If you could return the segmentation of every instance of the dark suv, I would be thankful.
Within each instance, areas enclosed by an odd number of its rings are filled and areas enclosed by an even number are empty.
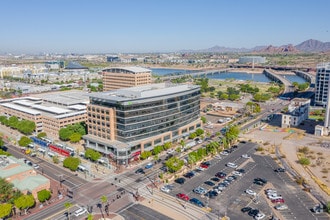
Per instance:
[[[175,180],[176,183],[181,184],[181,185],[185,183],[185,178],[179,178]]]

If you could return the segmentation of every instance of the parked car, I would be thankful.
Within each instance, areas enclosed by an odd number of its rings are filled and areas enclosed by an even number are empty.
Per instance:
[[[32,164],[33,168],[38,169],[40,166],[37,164],[33,164],[33,166]]]
[[[163,192],[169,193],[171,191],[170,188],[166,187],[167,186],[162,186],[161,189],[162,193]]]
[[[181,193],[176,194],[177,197],[183,200],[188,201],[189,200],[189,196],[185,195],[187,194]]]
[[[234,163],[233,163],[230,162],[225,165],[228,167],[233,168],[237,168],[238,166]]]
[[[219,160],[223,158],[219,155],[217,155],[216,154],[215,159],[219,159]]]
[[[191,172],[187,172],[189,173],[184,174],[184,177],[189,178],[189,179],[193,177],[195,174]]]
[[[215,190],[211,190],[209,191],[203,195],[210,198],[213,198],[217,196],[218,196],[218,192],[215,191]]]
[[[189,200],[190,202],[191,203],[200,207],[204,207],[205,206],[201,201],[196,198],[193,198]]]
[[[193,192],[197,193],[198,194],[204,194],[208,191],[204,188],[199,186],[200,187],[198,187],[194,189],[193,188]]]
[[[280,195],[274,194],[270,194],[272,195],[268,195],[268,198],[272,200],[282,199],[284,198]]]
[[[243,154],[241,157],[247,159],[252,157],[247,154]]]
[[[226,156],[230,154],[226,151],[223,151],[219,153],[224,156]]]
[[[255,191],[248,189],[244,191],[246,192],[245,193],[249,195],[256,196],[257,194]]]
[[[260,211],[258,214],[254,216],[254,219],[259,220],[263,219],[263,217],[264,219],[266,215],[264,213],[260,213]]]
[[[209,179],[215,182],[219,182],[220,180],[220,179],[216,177],[212,177],[214,178]]]
[[[184,184],[186,180],[184,179],[186,178],[181,178],[183,177],[176,179],[175,182],[182,185],[183,184]]]
[[[237,169],[235,170],[241,173],[245,173],[245,170],[243,169]]]
[[[253,183],[257,185],[264,186],[265,184],[263,182],[259,181],[254,181]]]
[[[201,168],[206,169],[210,166],[207,165],[202,163],[200,166]]]
[[[214,186],[216,184],[211,181],[207,181],[203,183],[209,186]]]
[[[240,210],[244,213],[251,211],[249,210],[253,210],[252,209],[251,207],[245,207]]]
[[[277,172],[285,172],[285,169],[283,168],[278,168],[273,171]]]
[[[257,209],[251,209],[248,213],[249,216],[253,216],[253,217],[257,215],[259,212],[259,210]]]
[[[238,176],[242,176],[242,173],[241,173],[237,171],[233,171],[233,173],[231,174]]]
[[[274,203],[284,203],[285,202],[283,198],[279,198],[277,199],[272,199],[271,202]]]
[[[262,178],[255,178],[254,181],[259,181],[264,183],[265,185],[268,181],[266,179]]]
[[[217,172],[215,176],[219,178],[225,178],[227,174],[223,172],[218,172],[218,174]]]
[[[280,210],[284,210],[288,209],[288,206],[285,204],[278,204],[274,206],[275,209]]]

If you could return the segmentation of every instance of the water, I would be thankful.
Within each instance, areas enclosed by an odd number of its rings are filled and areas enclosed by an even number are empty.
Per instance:
[[[292,83],[295,82],[300,83],[298,84],[304,83],[307,81],[301,77],[300,77],[296,75],[283,75],[284,77]]]
[[[173,69],[161,68],[149,68],[152,70],[152,74],[155,75],[161,76],[166,75],[174,75],[190,73],[195,72],[199,72],[195,70]]]
[[[212,79],[220,79],[218,80],[232,79],[246,81],[248,80],[258,82],[263,82],[267,83],[272,81],[263,74],[259,73],[255,74],[243,72],[227,72],[225,73],[216,74],[212,75],[208,75],[207,78]]]
[[[228,79],[232,79],[246,81],[250,80],[251,81],[269,83],[267,82],[271,82],[271,80],[267,78],[264,74],[260,73],[255,74],[243,72],[227,72],[223,73],[210,75],[207,75],[207,78],[212,79],[224,80]],[[195,72],[200,72],[195,70],[194,71],[181,69],[177,69],[157,68],[151,68],[152,72],[152,74],[161,76],[166,75],[171,75],[169,74],[175,75],[188,73]],[[282,75],[291,82],[295,82],[302,83],[306,82],[304,79],[296,75]]]

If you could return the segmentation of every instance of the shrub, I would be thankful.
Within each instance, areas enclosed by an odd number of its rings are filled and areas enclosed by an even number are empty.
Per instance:
[[[264,151],[264,148],[260,146],[256,148],[256,151]]]
[[[310,160],[307,158],[300,158],[298,161],[299,164],[304,165],[310,165]]]
[[[309,152],[309,148],[307,147],[301,147],[303,148],[299,148],[298,151],[299,152],[305,154],[307,154]]]

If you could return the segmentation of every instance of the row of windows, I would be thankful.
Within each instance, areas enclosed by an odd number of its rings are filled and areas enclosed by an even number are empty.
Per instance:
[[[198,119],[199,117],[200,116],[188,115],[184,117],[182,117],[174,121],[156,125],[157,126],[137,130],[131,131],[123,131],[117,130],[117,140],[122,141],[134,141],[154,136],[170,131],[174,131],[178,129],[184,125],[188,124]]]
[[[157,118],[153,120],[145,121],[138,123],[125,125],[117,123],[117,129],[120,130],[128,131],[153,126],[161,124],[168,122],[174,121],[186,116],[187,115],[191,116],[198,115],[199,113],[199,107],[195,106],[197,107],[192,108],[188,108],[187,110],[179,112],[173,115],[163,115],[165,116],[161,118]]]

